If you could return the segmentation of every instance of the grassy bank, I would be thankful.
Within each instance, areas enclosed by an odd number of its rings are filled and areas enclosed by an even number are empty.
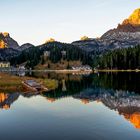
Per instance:
[[[68,67],[77,66],[81,66],[82,64],[82,62],[78,61],[71,61],[61,60],[61,61],[57,63],[53,63],[50,61],[48,61],[44,64],[38,64],[35,68],[35,70],[47,70],[45,69],[50,70],[62,70],[70,68]]]
[[[0,88],[1,92],[25,92],[27,91],[23,88],[22,81],[31,79],[36,81],[40,83],[43,83],[41,84],[48,88],[48,90],[52,90],[56,88],[57,88],[58,85],[56,80],[48,79],[37,78],[29,77],[20,77],[11,75],[4,73],[0,73]]]

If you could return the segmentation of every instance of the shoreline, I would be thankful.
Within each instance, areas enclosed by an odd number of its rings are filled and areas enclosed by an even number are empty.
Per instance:
[[[63,73],[93,73],[108,72],[140,72],[140,69],[130,70],[132,69],[124,70],[119,70],[111,69],[113,70],[109,69],[104,69],[100,70],[102,69],[98,70],[70,70],[67,69],[63,70],[0,70],[0,73],[5,72],[48,72]]]
[[[118,72],[140,72],[140,69],[132,70],[131,69],[125,70],[108,70],[105,69],[101,70],[96,70],[93,72],[97,71],[95,72],[115,72],[113,73]]]
[[[59,73],[64,72],[71,72],[69,73],[78,72],[93,72],[93,70],[82,70],[84,71],[80,70],[71,70],[65,69],[63,70],[0,70],[0,72],[54,72],[58,73],[61,72]]]
[[[33,80],[37,82],[37,83],[41,83],[41,85],[48,89],[48,91],[54,90],[57,86],[57,80],[50,79],[46,78],[47,79],[32,77],[25,76],[21,77],[16,75],[12,75],[9,73],[4,72],[2,73],[1,71],[0,76],[0,90],[4,92],[4,91],[7,92],[12,91],[12,92],[16,91],[21,92],[31,92],[31,90],[29,90],[25,89],[22,82],[26,80]]]

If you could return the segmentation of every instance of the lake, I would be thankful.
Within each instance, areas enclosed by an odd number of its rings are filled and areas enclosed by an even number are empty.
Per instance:
[[[54,79],[58,81],[58,85],[57,89],[48,92],[42,93],[25,93],[13,92],[5,93],[1,90],[0,94],[0,138],[3,140],[48,140],[59,140],[63,139],[68,140],[113,140],[140,140],[140,73],[100,73],[88,75],[69,74],[43,73],[34,73],[29,75],[35,77],[39,76],[45,78]]]

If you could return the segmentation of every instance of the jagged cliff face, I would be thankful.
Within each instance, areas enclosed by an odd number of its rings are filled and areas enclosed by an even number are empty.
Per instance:
[[[130,17],[126,19],[121,23],[123,24],[119,24],[117,28],[109,31],[112,31],[117,32],[115,31],[120,32],[130,33],[129,34],[133,33],[133,37],[136,33],[136,32],[140,32],[140,8],[138,9],[137,9],[129,16]]]
[[[17,42],[13,39],[10,37],[9,33],[5,32],[4,33],[0,33],[0,61],[7,61],[13,57],[17,56],[19,53],[19,46]]]
[[[131,14],[129,18],[124,20],[122,24],[125,25],[130,24],[136,26],[140,25],[140,8],[137,9]]]
[[[13,39],[10,37],[9,33],[5,32],[6,33],[0,33],[0,47],[1,49],[6,48],[15,48],[15,49],[19,47],[18,43]]]
[[[138,9],[137,9],[126,19],[121,23],[123,24],[119,24],[117,28],[113,29],[112,29],[108,31],[104,34],[100,37],[102,38],[95,39],[85,40],[76,41],[71,44],[76,45],[85,50],[89,52],[97,52],[101,53],[110,50],[112,50],[120,48],[126,48],[135,46],[139,44],[140,44],[140,8]]]
[[[138,9],[137,9],[129,16],[130,17],[126,19],[121,23],[123,24],[119,24],[117,28],[117,30],[124,32],[140,32],[140,8]]]
[[[137,37],[136,31],[137,32],[140,32],[140,8],[138,9],[137,9],[130,15],[128,19],[126,19],[121,23],[123,24],[119,24],[117,28],[118,31],[123,32],[131,32],[129,33],[133,32],[133,34],[134,32],[133,37],[135,33]]]
[[[0,61],[8,61],[12,58],[16,57],[17,56],[23,51],[26,49],[31,48],[29,47],[34,47],[34,45],[27,43],[28,44],[24,44],[20,46],[18,44],[15,40],[10,37],[9,33],[5,32],[6,33],[0,33]]]
[[[122,48],[134,46],[140,44],[140,9],[136,9],[129,17],[130,18],[125,19],[122,23],[123,24],[119,24],[117,28],[115,29],[110,30],[104,34],[101,38],[102,41],[103,39],[105,43],[106,42],[109,40],[115,40],[119,43],[118,44],[114,44],[113,42],[112,46],[115,48],[118,48],[116,47]]]

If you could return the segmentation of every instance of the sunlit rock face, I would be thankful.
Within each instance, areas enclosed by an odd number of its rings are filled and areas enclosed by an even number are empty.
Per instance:
[[[131,24],[135,26],[140,25],[140,8],[137,9],[131,14],[129,18],[123,21],[123,25],[127,24]]]
[[[7,61],[11,59],[13,57],[17,56],[18,55],[20,50],[19,47],[18,43],[13,39],[10,37],[9,33],[5,32],[4,33],[0,33],[0,61]]]
[[[5,37],[10,37],[9,33],[7,32],[3,32],[5,33],[0,33]]]
[[[100,38],[105,46],[111,49],[123,48],[132,47],[137,45],[140,44],[140,9],[136,9],[130,16],[129,18],[124,20],[121,25],[120,23],[117,28],[113,29],[112,29],[108,31]],[[108,43],[109,42],[111,43]]]
[[[120,35],[122,36],[118,38],[120,38],[125,37],[123,38],[128,38],[128,40],[130,35],[131,38],[135,38],[137,39],[140,33],[140,8],[138,9],[137,9],[130,15],[128,19],[126,19],[121,23],[123,24],[119,24],[117,28],[112,30],[110,30],[104,34],[101,38],[104,39],[109,39],[110,34],[111,36],[110,38],[114,39],[114,37],[118,37],[116,36]]]
[[[0,40],[0,49],[3,49],[7,47],[6,43],[2,40]]]
[[[138,9],[136,9],[129,17],[129,18],[124,20],[122,24],[119,24],[117,30],[124,32],[140,32],[140,8]]]
[[[140,8],[138,9],[137,9],[129,16],[130,17],[126,19],[120,24],[119,24],[117,28],[113,29],[112,29],[108,31],[99,38],[91,39],[87,39],[87,37],[83,37],[84,39],[77,41],[73,42],[72,44],[77,46],[88,52],[99,53],[100,53],[116,49],[122,48],[126,48],[135,46],[140,44]]]
[[[10,37],[9,33],[5,32],[4,33],[0,33],[0,47],[1,49],[6,48],[14,48],[15,49],[19,47],[18,43],[13,39]]]

